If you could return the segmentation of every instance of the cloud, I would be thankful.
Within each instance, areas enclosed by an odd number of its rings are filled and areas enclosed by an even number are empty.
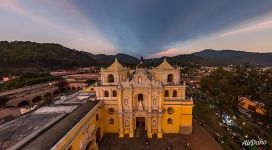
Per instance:
[[[254,31],[259,30],[270,28],[272,28],[272,20],[268,20],[268,21],[261,22],[253,25],[242,28],[232,31],[221,34],[221,36],[224,36],[222,37],[236,34],[240,34],[242,33]]]
[[[71,1],[63,1],[65,0],[57,1],[30,1],[24,3],[20,3],[20,1],[16,0],[0,0],[0,8],[14,13],[21,16],[27,17],[40,24],[55,31],[66,36],[58,41],[71,41],[69,42],[60,43],[68,46],[91,52],[100,53],[107,51],[110,53],[115,53],[116,51],[113,45],[103,37],[99,30],[87,19],[85,17]],[[56,17],[55,18],[46,16],[41,13],[40,9],[47,9],[49,6],[52,11],[55,6],[54,11],[59,11],[52,15],[56,16],[60,14],[69,19],[69,22],[76,24],[77,28],[69,27],[69,25],[65,24],[60,21],[55,21],[61,19]],[[26,4],[32,4],[37,3],[36,9]],[[67,38],[68,37],[72,40],[68,40]]]
[[[202,47],[216,44],[208,38],[219,36],[224,37],[264,29],[268,29],[272,27],[271,19],[246,26],[237,29],[241,24],[272,12],[272,1],[265,1],[261,3],[254,0],[241,1],[231,0],[224,0],[220,1],[216,0],[197,1],[197,0],[184,1],[144,0],[130,1],[124,0],[112,1],[90,0],[7,0],[0,0],[0,8],[21,16],[30,18],[35,23],[30,26],[37,30],[29,32],[36,32],[42,26],[45,31],[55,32],[58,36],[53,37],[53,35],[46,37],[46,40],[60,41],[63,45],[86,51],[100,53],[111,53],[122,52],[137,55],[145,55],[163,56],[165,52],[170,55],[185,53],[202,45]],[[42,40],[48,33],[36,35],[34,35]],[[29,37],[24,32],[26,40]],[[13,32],[11,23],[10,32]],[[6,28],[1,30],[9,30],[10,29]],[[15,16],[12,21],[16,20]],[[18,32],[15,34],[23,34]]]

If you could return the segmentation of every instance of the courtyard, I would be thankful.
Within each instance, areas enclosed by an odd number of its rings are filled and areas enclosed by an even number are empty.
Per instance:
[[[99,144],[99,148],[102,150],[167,150],[167,147],[171,146],[171,150],[184,150],[188,149],[195,150],[201,149],[202,150],[219,150],[223,149],[205,129],[201,126],[199,124],[195,119],[193,122],[193,134],[191,135],[169,134],[163,134],[163,138],[161,139],[154,138],[150,139],[148,139],[148,143],[147,145],[145,144],[146,140],[146,138],[142,135],[138,137],[132,138],[127,137],[121,138],[118,137],[118,134],[105,134]],[[186,145],[189,143],[189,146]]]

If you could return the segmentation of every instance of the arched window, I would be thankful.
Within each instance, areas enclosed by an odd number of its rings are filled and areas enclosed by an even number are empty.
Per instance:
[[[114,97],[117,97],[117,92],[114,90],[112,93],[113,98]]]
[[[173,119],[172,118],[168,118],[167,120],[167,124],[173,124]]]
[[[111,74],[109,74],[108,77],[108,83],[114,83],[114,76]]]
[[[169,91],[167,90],[165,90],[164,95],[164,97],[169,97]]]
[[[104,92],[104,97],[109,97],[109,92],[107,91]]]
[[[143,101],[143,94],[138,94],[138,101]]]
[[[175,90],[174,89],[172,97],[177,97],[177,91]]]
[[[19,103],[18,106],[19,107],[25,107],[29,105],[29,102],[27,101],[23,101]]]
[[[169,74],[167,78],[167,82],[169,83],[173,83],[174,82],[174,78],[173,74]]]
[[[112,119],[109,119],[109,124],[114,124],[114,119],[110,118]]]
[[[169,107],[167,110],[168,115],[169,114],[173,114],[174,112],[174,108],[173,107]]]

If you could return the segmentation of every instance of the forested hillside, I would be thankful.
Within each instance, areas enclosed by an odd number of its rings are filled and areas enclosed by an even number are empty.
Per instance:
[[[2,41],[0,44],[0,57],[1,55],[0,64],[0,74],[13,72],[11,73],[22,72],[44,70],[63,68],[79,67],[84,66],[89,66],[98,65],[98,62],[84,52],[79,51],[67,48],[59,44],[45,43],[25,42],[19,41],[12,42]]]

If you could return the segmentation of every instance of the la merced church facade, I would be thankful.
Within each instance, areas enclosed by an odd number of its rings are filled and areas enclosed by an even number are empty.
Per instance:
[[[0,133],[4,135],[10,135],[9,131],[14,127],[28,116],[27,124],[21,127],[8,142],[5,139],[5,148],[16,149],[33,149],[72,150],[78,149],[83,150],[98,150],[100,141],[105,134],[112,133],[119,136],[120,138],[129,137],[129,138],[147,136],[147,138],[164,138],[164,134],[171,133],[188,134],[192,134],[192,118],[193,102],[192,98],[187,99],[185,95],[186,91],[186,85],[180,82],[180,68],[171,66],[166,59],[158,66],[149,69],[145,65],[142,59],[135,69],[130,69],[121,65],[116,58],[113,64],[106,68],[101,68],[100,75],[101,79],[95,84],[78,91],[68,96],[69,98],[60,99],[54,103],[40,108],[32,112],[0,126]]]
[[[98,100],[103,101],[102,113],[103,119],[103,127],[104,133],[118,133],[120,138],[126,135],[130,137],[135,137],[138,132],[134,132],[140,127],[146,131],[148,138],[155,136],[162,139],[163,133],[169,133],[192,134],[192,116],[193,100],[185,98],[186,85],[180,82],[180,68],[171,66],[166,59],[158,66],[148,69],[145,65],[142,59],[134,71],[119,63],[116,58],[113,64],[106,68],[102,68],[100,73],[101,81],[94,86],[93,86]]]

